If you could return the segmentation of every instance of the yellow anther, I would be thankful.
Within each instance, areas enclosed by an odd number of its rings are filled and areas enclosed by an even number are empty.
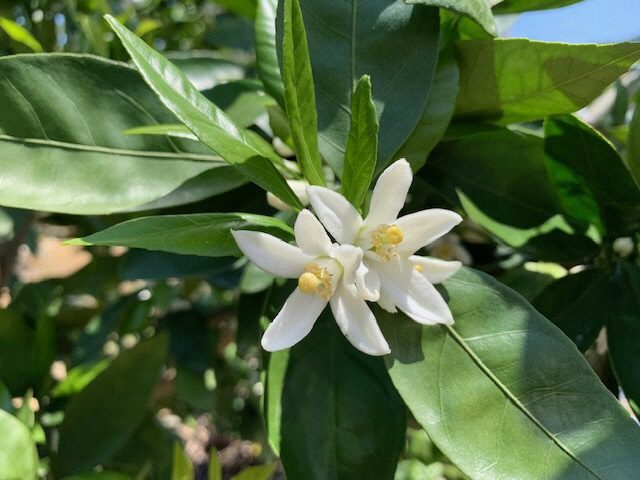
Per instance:
[[[393,244],[391,245],[396,245],[402,242],[403,238],[404,238],[402,230],[396,225],[392,225],[386,229],[385,235],[388,243]]]
[[[326,300],[330,298],[333,292],[331,281],[331,274],[324,268],[314,263],[305,266],[305,272],[301,274],[298,280],[298,285],[301,291],[308,294],[315,294]]]
[[[376,230],[371,233],[372,243],[372,250],[380,256],[385,262],[397,255],[393,250],[399,243],[401,243],[404,237],[402,230],[397,225],[380,225]]]
[[[298,281],[298,285],[301,290],[305,293],[313,294],[322,281],[311,272],[305,272],[299,277]]]
[[[423,270],[423,266],[421,265],[414,265],[413,269],[414,268],[417,272],[422,272]]]

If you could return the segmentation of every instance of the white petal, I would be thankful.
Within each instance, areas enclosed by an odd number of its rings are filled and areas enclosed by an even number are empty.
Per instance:
[[[296,243],[304,253],[313,256],[327,256],[331,247],[331,241],[324,228],[317,218],[308,210],[304,209],[297,216],[294,228]]]
[[[342,195],[327,188],[315,186],[311,186],[307,188],[309,200],[317,216],[327,230],[334,238],[339,243],[344,243],[349,244],[353,243],[363,222],[360,215],[352,204]]]
[[[422,271],[420,273],[425,276],[430,283],[435,284],[440,283],[452,276],[461,268],[462,264],[460,261],[447,261],[439,259],[413,255],[408,258],[410,263],[422,267]]]
[[[397,247],[397,251],[405,255],[409,255],[426,245],[431,243],[448,232],[454,227],[462,221],[462,217],[453,211],[442,209],[429,209],[410,214],[399,218],[395,223],[403,232],[404,238]]]
[[[398,259],[385,263],[381,263],[379,269],[382,282],[382,289],[399,309],[412,319],[423,324],[453,324],[453,318],[448,306],[440,294],[424,275],[414,269],[411,263],[405,259]]]
[[[364,300],[357,295],[356,288],[352,285],[341,285],[330,301],[331,308],[338,324],[346,338],[359,350],[369,355],[384,355],[390,353],[388,344],[381,332],[375,317]]]
[[[365,220],[365,224],[372,227],[375,227],[381,224],[392,224],[397,218],[400,211],[404,205],[408,191],[412,182],[413,174],[409,163],[404,159],[399,159],[391,165],[380,175],[374,188],[370,204],[368,216]]]
[[[261,343],[264,349],[268,351],[275,351],[284,349],[292,346],[304,338],[311,330],[315,322],[328,302],[317,295],[307,294],[296,288],[296,290],[289,296],[280,312],[269,326],[263,335]]]
[[[394,303],[388,293],[384,289],[381,284],[379,299],[377,301],[378,305],[384,310],[390,313],[397,313],[397,309]]]
[[[363,261],[357,269],[355,275],[355,282],[359,295],[365,300],[374,302],[378,301],[380,294],[380,279],[375,270],[368,268]]]
[[[304,270],[306,264],[313,262],[314,258],[303,253],[301,249],[285,242],[278,238],[263,232],[240,230],[231,232],[234,237],[239,248],[252,262],[262,269],[276,276],[287,278],[298,278]]]
[[[355,274],[357,269],[361,263],[363,258],[363,250],[352,245],[342,245],[334,244],[331,249],[329,255],[337,261],[339,262],[343,270],[342,274],[343,282],[347,284],[352,284],[355,280]]]

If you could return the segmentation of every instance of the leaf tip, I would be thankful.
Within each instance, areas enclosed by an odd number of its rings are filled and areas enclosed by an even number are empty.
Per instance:
[[[63,245],[68,246],[89,246],[94,245],[90,242],[86,242],[83,238],[72,238],[74,239],[69,239],[62,242]]]

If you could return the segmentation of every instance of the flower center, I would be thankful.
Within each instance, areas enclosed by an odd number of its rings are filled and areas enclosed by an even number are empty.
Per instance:
[[[308,294],[315,294],[326,300],[330,298],[333,292],[331,281],[332,275],[324,268],[314,263],[305,266],[305,272],[301,274],[298,280],[298,285],[301,291]]]
[[[371,233],[372,243],[372,250],[381,257],[383,261],[387,261],[397,255],[393,250],[397,245],[403,241],[404,236],[402,231],[397,225],[380,225],[376,230]]]

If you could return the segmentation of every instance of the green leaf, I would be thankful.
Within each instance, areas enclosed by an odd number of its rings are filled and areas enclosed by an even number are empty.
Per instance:
[[[495,23],[489,2],[485,0],[404,0],[408,4],[419,4],[441,8],[466,16],[473,20],[485,30],[489,34],[493,36],[497,34]]]
[[[456,108],[456,117],[467,119],[485,119],[501,124],[506,124],[540,119],[549,115],[574,112],[587,105],[640,58],[640,45],[632,43],[604,45],[577,45],[541,42],[524,39],[463,40],[456,44],[461,78],[461,87]]]
[[[2,448],[0,448],[0,478],[9,480],[13,479],[20,480],[36,480],[37,476],[38,460],[38,455],[29,430],[25,425],[6,411],[0,410],[0,438],[2,438]]]
[[[516,13],[535,10],[542,10],[558,8],[581,2],[583,0],[502,0],[493,7],[493,11],[497,14]]]
[[[12,311],[5,309],[0,311],[0,379],[14,396],[22,395],[31,384],[30,380],[31,376],[31,353],[34,343],[35,333],[33,329],[28,326],[26,322]]]
[[[274,153],[269,144],[255,133],[240,128],[223,112],[204,97],[189,81],[181,71],[122,25],[111,15],[105,17],[122,42],[147,83],[171,111],[203,142],[219,154],[228,162],[235,165],[240,171],[256,184],[280,198],[284,202],[296,208],[302,208],[301,203],[274,164],[282,164],[282,159]]]
[[[254,27],[256,58],[256,69],[259,77],[264,85],[265,91],[275,99],[280,106],[284,107],[284,87],[279,66],[276,43],[276,19],[278,0],[258,0],[258,2]]]
[[[269,464],[261,465],[257,466],[249,467],[243,470],[232,478],[231,480],[267,480],[271,479],[276,469],[276,463],[271,463]]]
[[[568,275],[548,285],[535,299],[533,303],[537,310],[562,330],[576,345],[583,353],[593,344],[605,322],[612,305],[611,301],[613,292],[610,281],[602,271],[595,269],[590,269],[574,274]]]
[[[197,138],[187,127],[182,124],[160,124],[158,125],[140,126],[128,129],[123,132],[126,135],[164,135],[172,137],[183,138],[191,140],[197,140]]]
[[[453,55],[442,52],[439,58],[438,65],[427,102],[421,117],[415,129],[393,158],[406,158],[411,165],[415,172],[424,165],[428,155],[443,137],[448,126],[453,116],[455,104],[459,89],[459,70],[458,65]]]
[[[275,106],[275,100],[266,94],[260,81],[253,79],[246,79],[244,80],[234,81],[215,86],[214,88],[202,92],[209,100],[224,110],[227,115],[240,127],[249,127],[254,124],[263,116],[267,116],[269,107]]]
[[[218,454],[218,451],[212,446],[209,456],[208,480],[222,480],[222,468]]]
[[[352,98],[351,113],[351,121],[346,149],[342,182],[342,193],[356,208],[360,207],[365,199],[375,170],[378,145],[378,130],[379,126],[376,114],[376,109],[372,100],[371,83],[369,76],[365,75],[359,80]]]
[[[57,477],[82,472],[110,459],[126,442],[143,420],[147,412],[147,403],[150,395],[157,382],[166,356],[168,340],[166,336],[160,335],[144,341],[132,349],[122,352],[107,369],[77,395],[70,400],[66,407],[64,420],[59,430],[59,452],[53,459],[52,468]]]
[[[398,457],[403,446],[405,433],[405,410],[385,371],[382,359],[361,353],[348,343],[328,311],[318,320],[309,336],[291,349],[281,392],[281,419],[279,434],[279,450],[288,480],[363,479],[389,480],[393,478]],[[268,384],[274,371],[270,365]],[[270,421],[267,428],[271,429],[273,425]]]
[[[284,0],[283,66],[284,94],[285,104],[298,161],[305,177],[311,184],[324,185],[324,175],[317,140],[317,116],[313,77],[309,55],[306,34],[299,0]]]
[[[158,100],[135,70],[125,65],[91,56],[63,54],[38,54],[1,57],[0,62],[0,177],[0,205],[38,210],[77,214],[102,214],[184,204],[202,199],[237,187],[246,181],[244,177],[204,147],[193,143],[161,137],[126,136],[121,132],[136,126],[175,123],[176,119]]]
[[[640,230],[640,191],[615,149],[604,137],[591,127],[573,115],[554,116],[545,121],[545,160],[548,171],[565,211],[571,216],[598,227],[600,231],[606,230],[613,237],[622,236]]]
[[[623,262],[614,280],[614,289],[607,322],[607,339],[612,366],[620,385],[636,414],[640,414],[640,345],[638,341],[640,337],[640,266],[629,262]]]
[[[116,472],[104,471],[99,472],[91,472],[65,477],[64,476],[63,480],[133,480],[133,478],[127,475],[120,473]]]
[[[258,229],[287,237],[292,237],[292,229],[281,221],[271,217],[241,213],[214,213],[212,214],[189,214],[142,217],[120,223],[95,234],[66,242],[67,244],[88,245],[123,246],[148,249],[186,255],[217,256],[241,256],[230,230],[245,229]]]
[[[178,442],[174,443],[173,458],[171,480],[194,480],[194,469],[192,463]]]
[[[360,0],[303,0],[302,5],[316,90],[320,147],[324,158],[338,174],[342,173],[351,116],[350,109],[354,85],[362,75],[369,75],[374,86],[373,97],[380,124],[380,132],[377,167],[380,171],[393,160],[393,156],[415,128],[424,110],[435,72],[438,54],[439,25],[438,10],[420,5],[411,6],[398,1],[375,0],[364,3]]]
[[[517,294],[485,274],[465,269],[444,284],[444,291],[456,323],[452,326],[422,326],[399,314],[380,314],[379,319],[392,351],[386,360],[392,380],[416,419],[446,456],[472,478],[518,478],[523,480],[556,479],[627,479],[636,476],[640,454],[640,429],[600,381],[572,342]]]
[[[637,184],[640,184],[640,108],[636,108],[634,115],[629,125],[629,131],[627,139],[627,164]]]
[[[188,79],[197,89],[201,91],[213,88],[224,83],[243,79],[245,76],[245,68],[238,64],[220,57],[218,53],[214,51],[199,50],[191,51],[184,51],[166,52],[165,56],[186,75]]]
[[[24,45],[35,52],[42,52],[43,48],[36,38],[26,29],[22,26],[11,20],[5,17],[0,17],[0,27],[12,40]]]

